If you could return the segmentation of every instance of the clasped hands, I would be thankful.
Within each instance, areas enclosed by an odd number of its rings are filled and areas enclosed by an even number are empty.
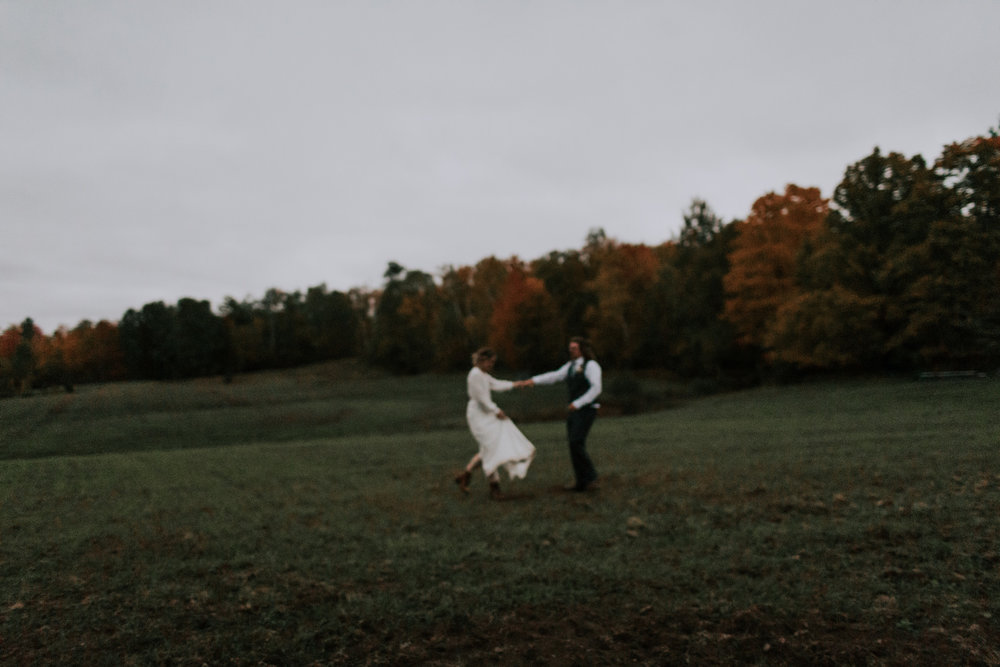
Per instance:
[[[516,381],[513,383],[513,387],[517,389],[532,387],[536,386],[534,382],[531,378],[526,380]],[[567,409],[570,412],[577,410],[576,406],[570,403]]]

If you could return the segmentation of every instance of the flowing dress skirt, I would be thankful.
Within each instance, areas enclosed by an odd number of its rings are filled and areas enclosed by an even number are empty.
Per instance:
[[[475,401],[469,401],[466,414],[469,427],[479,446],[479,452],[482,459],[483,472],[488,477],[500,468],[505,469],[510,478],[524,478],[535,454],[535,448],[510,419],[499,419],[493,414],[483,411]]]

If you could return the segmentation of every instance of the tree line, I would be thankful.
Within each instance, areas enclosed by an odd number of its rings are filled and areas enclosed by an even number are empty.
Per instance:
[[[216,313],[207,301],[185,298],[172,305],[160,301],[127,311],[118,323],[85,321],[47,336],[29,319],[0,333],[0,394],[9,395],[45,386],[133,379],[176,379],[280,368],[351,356],[402,374],[464,369],[471,350],[486,343],[496,348],[508,370],[542,370],[560,359],[570,335],[589,335],[607,368],[664,370],[683,376],[753,383],[769,376],[819,371],[903,372],[934,369],[994,369],[1000,366],[1000,138],[995,131],[946,146],[934,163],[877,149],[848,168],[829,200],[817,188],[793,186],[759,197],[744,220],[722,221],[705,201],[692,201],[678,236],[655,246],[619,242],[595,228],[580,249],[552,252],[533,260],[485,258],[472,266],[446,267],[437,276],[389,262],[380,288],[331,291],[324,284],[293,293],[272,289],[258,299],[226,299]]]

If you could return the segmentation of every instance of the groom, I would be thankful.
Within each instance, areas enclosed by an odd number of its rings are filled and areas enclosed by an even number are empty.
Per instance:
[[[567,422],[567,431],[571,460],[575,475],[575,483],[565,488],[572,491],[584,492],[597,481],[597,472],[586,450],[586,439],[597,415],[599,404],[595,402],[602,389],[602,371],[587,340],[580,337],[573,337],[568,346],[570,361],[557,370],[535,376],[518,384],[523,386],[548,385],[563,381],[567,384],[569,399]]]

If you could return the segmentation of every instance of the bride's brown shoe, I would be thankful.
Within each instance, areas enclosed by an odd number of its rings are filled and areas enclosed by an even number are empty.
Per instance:
[[[493,500],[502,500],[503,496],[498,482],[490,482],[490,495]]]
[[[471,473],[468,471],[463,471],[456,476],[455,479],[456,484],[458,485],[461,492],[468,494],[469,492],[469,484],[471,480]]]

